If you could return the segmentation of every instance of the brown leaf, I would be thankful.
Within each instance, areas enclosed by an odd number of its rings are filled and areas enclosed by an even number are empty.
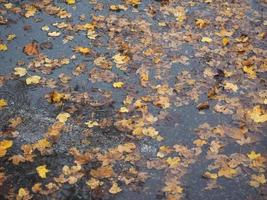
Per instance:
[[[25,45],[23,51],[26,55],[32,56],[39,55],[39,47],[37,42],[33,41],[32,42]]]

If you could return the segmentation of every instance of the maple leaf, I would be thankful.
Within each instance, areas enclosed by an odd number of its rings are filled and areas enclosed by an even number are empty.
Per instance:
[[[29,18],[35,15],[37,11],[37,8],[31,5],[32,6],[27,6],[26,9],[25,17],[28,18]]]
[[[118,185],[117,183],[113,181],[112,184],[112,186],[109,190],[109,191],[111,194],[115,194],[121,192],[122,190]]]
[[[4,99],[0,99],[0,109],[7,106],[8,104],[6,100]]]
[[[249,183],[250,185],[251,186],[256,188],[266,183],[267,182],[264,174],[257,175],[253,174],[251,177],[251,179]]]
[[[16,37],[16,35],[14,34],[9,34],[7,38],[8,41],[14,40]]]
[[[198,26],[200,28],[204,28],[208,23],[209,22],[203,19],[196,19],[196,23],[195,21],[196,26]]]
[[[34,84],[38,84],[40,82],[41,78],[40,76],[36,75],[32,76],[31,76],[27,78],[26,79],[26,84],[29,85]]]
[[[43,139],[41,139],[36,142],[33,146],[34,149],[38,149],[41,153],[44,149],[49,148],[52,146],[50,142],[45,138]]]
[[[40,165],[42,166],[38,166],[36,169],[36,170],[38,174],[41,178],[46,178],[46,174],[50,171],[48,170],[46,165]]]
[[[233,90],[231,91],[237,92],[238,88],[239,87],[235,84],[228,82],[224,82],[224,88],[228,90]]]
[[[65,98],[65,93],[61,93],[56,91],[53,91],[53,92],[49,94],[49,101],[52,103],[58,103],[62,102]]]
[[[5,44],[1,44],[0,42],[0,51],[7,51],[8,49],[7,45]]]
[[[92,178],[90,179],[85,183],[91,188],[89,189],[95,189],[103,184],[104,183],[98,180],[99,179]]]
[[[257,77],[256,72],[253,68],[254,67],[247,66],[245,66],[242,68],[245,73],[249,75],[248,77],[251,79],[255,79]]]
[[[22,77],[26,75],[27,74],[27,70],[25,68],[19,67],[14,68],[15,71],[14,74],[20,76],[18,77]]]
[[[124,85],[124,83],[122,82],[114,82],[113,85],[114,88],[122,88]]]
[[[175,168],[179,165],[180,161],[180,158],[179,157],[175,157],[171,158],[173,157],[168,157],[166,161],[168,163],[170,168]]]
[[[6,156],[5,155],[8,149],[12,147],[13,143],[13,141],[11,140],[3,140],[1,141],[0,142],[0,157]]]
[[[39,50],[38,43],[34,41],[33,41],[29,43],[24,46],[23,51],[25,54],[30,56],[39,55]]]
[[[259,105],[255,106],[254,105],[253,109],[248,111],[247,113],[250,118],[255,122],[258,123],[262,123],[267,121],[267,115],[266,111],[262,109]]]
[[[56,118],[59,122],[64,123],[67,121],[70,116],[70,114],[66,112],[64,112],[59,114],[58,114]]]
[[[233,178],[236,174],[237,176],[237,171],[238,170],[234,169],[228,167],[224,167],[226,168],[222,168],[218,171],[218,175],[219,177],[223,176],[227,178]]]
[[[114,55],[112,58],[113,58],[115,63],[120,65],[123,64],[127,63],[130,59],[127,55],[123,55],[119,53],[119,54]]]
[[[130,110],[126,107],[121,107],[119,111],[121,113],[128,113],[129,111]]]
[[[255,151],[252,151],[248,154],[246,155],[248,156],[250,160],[254,160],[262,156],[261,155],[260,153],[256,153]]]

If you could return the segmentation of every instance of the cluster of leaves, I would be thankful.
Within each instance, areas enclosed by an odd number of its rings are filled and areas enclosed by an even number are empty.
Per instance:
[[[84,3],[73,0],[66,0],[64,4],[56,4],[50,0],[46,0],[35,3],[25,3],[18,5],[2,0],[0,11],[0,25],[9,26],[8,14],[21,15],[28,19],[37,19],[39,15],[53,15],[56,20],[43,25],[39,32],[53,41],[61,41],[62,49],[72,53],[60,58],[49,57],[44,49],[53,51],[53,42],[40,43],[35,40],[24,41],[24,46],[19,47],[26,60],[18,60],[11,74],[4,74],[5,79],[0,76],[0,85],[3,86],[9,80],[22,80],[27,87],[46,88],[49,92],[41,98],[46,100],[55,111],[55,115],[47,129],[38,140],[32,143],[22,144],[18,149],[20,134],[20,126],[26,123],[21,115],[9,119],[7,130],[0,131],[0,159],[6,159],[9,165],[22,166],[31,163],[38,181],[31,185],[17,186],[7,185],[9,199],[13,198],[26,200],[43,196],[52,196],[62,189],[64,185],[73,185],[80,182],[96,193],[102,190],[114,195],[128,189],[141,190],[140,186],[151,176],[150,170],[162,170],[164,183],[160,191],[170,200],[183,198],[185,188],[182,179],[187,175],[189,167],[196,163],[203,155],[211,163],[201,176],[207,179],[207,190],[219,188],[217,180],[222,178],[233,179],[247,172],[249,177],[247,184],[255,188],[260,188],[266,185],[266,156],[256,148],[258,143],[265,139],[264,131],[267,121],[267,101],[266,80],[261,77],[267,74],[266,52],[261,45],[266,34],[263,29],[267,22],[254,29],[247,30],[247,18],[246,11],[252,9],[246,2],[232,3],[211,0],[197,1],[155,1],[150,5],[140,0],[123,0],[120,4],[104,3],[93,1],[86,2],[95,9],[91,17],[81,14],[77,23],[71,22],[72,14]],[[173,137],[168,131],[171,126],[179,134],[183,119],[172,119],[172,113],[189,105],[194,106],[199,118],[206,115],[213,116],[221,115],[233,121],[228,125],[218,120],[216,125],[210,125],[208,121],[198,126],[192,134],[190,144],[184,144],[166,137]],[[44,159],[36,165],[38,157],[52,157],[64,134],[71,131],[78,124],[80,138],[87,137],[80,143],[89,144],[86,149],[80,149],[80,145],[72,146],[66,154],[73,159],[73,163],[60,166],[60,170],[51,168],[51,164]],[[127,136],[127,140],[107,148],[89,141],[102,130],[111,128]],[[20,36],[11,33],[0,41],[0,53],[4,55],[8,53],[13,40],[19,40]],[[95,109],[112,107],[114,111],[110,117],[97,117],[93,111],[90,116],[82,114],[89,108]],[[146,140],[156,143],[158,150],[148,159],[142,152],[142,144]],[[100,88],[89,91],[80,91],[73,86],[73,82],[78,79],[83,80],[84,75],[90,86]],[[215,12],[215,17],[201,12],[196,15],[188,15],[189,10],[201,5]],[[0,170],[0,187],[13,178],[3,166]],[[12,106],[4,96],[0,98],[0,112],[7,112]],[[243,148],[245,152],[234,152],[228,155],[224,153],[224,148],[232,148],[233,143]],[[197,125],[193,118],[186,118],[187,113],[179,114],[186,119],[191,121],[188,132]],[[71,73],[65,72],[55,77],[55,72],[69,67],[73,67]],[[194,49],[189,56],[184,48],[188,44]],[[83,36],[86,42],[76,43],[74,38]],[[100,15],[97,11],[107,10],[107,15]],[[127,13],[133,14],[137,17],[133,20]],[[99,46],[105,49],[106,53],[99,51]],[[155,23],[150,22],[155,19],[159,20]],[[107,45],[103,42],[108,38]],[[196,61],[201,66],[195,66]],[[162,128],[166,122],[167,128]],[[171,140],[171,144],[164,141]]]

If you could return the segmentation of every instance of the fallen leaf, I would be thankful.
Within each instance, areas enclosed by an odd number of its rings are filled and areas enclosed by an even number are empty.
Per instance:
[[[8,149],[12,147],[13,143],[13,141],[11,140],[4,140],[0,141],[0,157],[4,157],[5,156]]]
[[[122,82],[114,82],[113,85],[114,88],[122,88],[124,85],[124,83]]]
[[[89,121],[84,124],[86,124],[88,128],[92,128],[96,126],[99,126],[99,123],[95,121]]]
[[[32,42],[25,45],[23,49],[23,51],[25,54],[30,56],[37,55],[39,54],[39,50],[38,43],[34,41],[32,41]]]
[[[26,84],[29,85],[34,84],[38,84],[40,82],[41,78],[40,76],[34,75],[35,76],[31,76],[27,78],[26,79]]]
[[[66,0],[66,3],[69,5],[73,5],[77,2],[74,0]]]
[[[7,51],[8,49],[7,45],[5,44],[0,44],[0,51]]]
[[[266,183],[266,179],[264,174],[257,175],[253,174],[251,177],[251,179],[249,183],[250,185],[251,186],[256,188],[261,186],[262,185]]]
[[[121,192],[122,190],[118,185],[117,183],[113,181],[112,186],[109,190],[109,191],[111,194],[115,194]]]
[[[59,122],[64,123],[67,121],[70,116],[70,114],[66,112],[64,112],[59,114],[58,114],[56,118]]]
[[[45,165],[40,165],[42,166],[38,166],[36,169],[36,170],[38,174],[41,178],[46,178],[46,174],[50,171],[46,168],[48,166]]]
[[[53,31],[54,32],[50,32],[46,33],[49,35],[47,36],[53,37],[57,37],[61,35],[61,32]]]
[[[202,37],[201,42],[211,43],[212,41],[212,39],[208,37]]]
[[[95,189],[103,184],[104,183],[98,180],[99,179],[92,178],[90,179],[85,183],[91,188],[89,189]]]
[[[228,90],[233,90],[231,91],[237,92],[238,88],[239,87],[235,84],[228,82],[224,82],[224,88]]]
[[[26,75],[27,74],[27,70],[25,68],[19,67],[14,68],[15,71],[14,74],[20,76],[18,77],[22,77]]]
[[[250,118],[255,122],[258,123],[262,123],[267,121],[267,115],[266,111],[262,109],[259,105],[255,106],[254,105],[253,109],[248,111],[247,113]]]
[[[4,99],[0,99],[0,109],[2,109],[2,108],[7,106],[8,104],[6,100]]]

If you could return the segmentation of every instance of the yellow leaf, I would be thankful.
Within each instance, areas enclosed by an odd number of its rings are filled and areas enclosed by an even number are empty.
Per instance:
[[[94,121],[89,121],[85,123],[88,127],[89,128],[91,128],[99,125],[98,122]]]
[[[256,153],[255,151],[252,151],[248,154],[246,155],[248,156],[250,160],[254,160],[262,156],[261,155],[260,153]]]
[[[26,6],[26,10],[25,17],[28,18],[34,16],[37,11],[36,7],[32,6],[28,6],[27,8]]]
[[[91,50],[89,48],[85,47],[78,46],[74,48],[74,51],[78,52],[82,54],[89,54]]]
[[[20,76],[18,77],[22,77],[26,75],[27,74],[27,70],[25,68],[19,67],[14,68],[15,71],[14,74]]]
[[[65,112],[58,114],[59,115],[55,118],[60,122],[65,123],[68,119],[70,116],[70,114],[66,112]]]
[[[10,41],[16,38],[16,35],[14,34],[9,34],[7,38],[8,41]]]
[[[7,106],[8,105],[6,100],[4,99],[0,99],[0,109]]]
[[[265,174],[258,175],[258,176],[253,174],[251,177],[250,183],[249,183],[252,187],[256,187],[256,188],[260,186],[261,185],[265,184],[266,183],[266,179],[264,175]]]
[[[52,146],[50,142],[46,139],[45,138],[43,139],[38,140],[34,145],[33,144],[34,149],[38,149],[40,151],[45,150],[43,149],[50,148]]]
[[[124,107],[121,107],[119,111],[121,113],[128,113],[129,112],[128,108]]]
[[[227,46],[228,45],[230,41],[229,38],[225,37],[222,39],[222,44],[223,46]]]
[[[253,109],[248,111],[248,115],[254,122],[258,123],[262,123],[267,121],[267,113],[258,105],[256,106],[254,106]]]
[[[127,63],[130,59],[127,55],[123,55],[119,53],[119,54],[114,55],[112,58],[113,58],[115,63],[118,64],[123,64]]]
[[[2,140],[4,141],[0,141],[0,157],[6,156],[5,155],[8,149],[12,147],[13,143],[13,141],[11,140]]]
[[[199,28],[203,28],[209,23],[205,20],[201,19],[196,19],[196,23],[195,21],[196,26],[198,26]]]
[[[34,75],[35,76],[31,76],[26,79],[26,83],[27,85],[34,84],[38,84],[40,82],[41,78],[40,76]]]
[[[193,141],[193,142],[196,146],[200,147],[208,143],[204,140],[198,139],[196,140]]]
[[[256,73],[253,68],[254,67],[246,66],[245,66],[241,69],[243,69],[243,71],[249,75],[249,78],[254,79],[256,78]]]
[[[210,179],[217,179],[218,177],[219,176],[215,173],[205,172],[203,176]]]
[[[119,88],[123,87],[124,83],[122,82],[114,82],[113,85],[114,88]]]
[[[236,169],[233,169],[228,167],[226,168],[222,168],[218,171],[218,175],[219,177],[223,176],[227,178],[233,178],[233,175],[234,177],[237,173]]]
[[[125,1],[133,6],[139,6],[137,5],[141,4],[141,0],[127,0]]]
[[[41,165],[42,166],[38,166],[36,169],[38,174],[41,178],[46,178],[46,174],[50,171],[46,168],[48,166],[44,165]]]
[[[76,3],[76,1],[74,0],[66,0],[66,3],[70,5],[72,5]]]
[[[205,42],[210,43],[212,42],[212,39],[208,37],[202,37],[201,42]]]
[[[26,189],[22,188],[21,187],[18,191],[18,196],[21,198],[26,197],[28,195],[28,191]]]
[[[46,33],[49,35],[47,36],[53,37],[57,37],[61,35],[61,32],[53,31],[55,32],[50,32]]]
[[[115,194],[121,192],[122,190],[118,185],[117,183],[113,181],[112,186],[109,190],[109,191],[111,194]]]
[[[0,44],[0,51],[7,51],[8,49],[7,45],[5,44]]]
[[[238,88],[239,87],[235,84],[229,82],[225,82],[224,84],[224,88],[228,90],[233,90],[231,91],[237,92]]]
[[[180,161],[180,158],[178,157],[172,157],[174,158],[169,157],[166,161],[169,165],[170,168],[174,168],[178,166]]]
[[[104,183],[98,180],[99,179],[92,178],[91,179],[86,182],[86,183],[90,188],[91,189],[95,189],[103,184]]]

